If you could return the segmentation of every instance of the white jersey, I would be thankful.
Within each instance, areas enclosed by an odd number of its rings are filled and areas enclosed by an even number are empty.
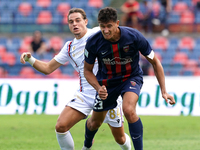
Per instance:
[[[88,83],[84,76],[84,51],[87,40],[90,36],[100,30],[100,28],[98,27],[96,27],[92,29],[87,29],[87,33],[80,39],[77,39],[75,38],[71,41],[66,42],[64,46],[61,50],[54,58],[56,61],[62,64],[65,64],[68,60],[74,68],[79,74],[80,82],[80,91],[86,91],[90,90],[92,92],[96,92],[94,88]],[[98,65],[96,61],[93,71],[95,75],[96,74],[98,69]]]

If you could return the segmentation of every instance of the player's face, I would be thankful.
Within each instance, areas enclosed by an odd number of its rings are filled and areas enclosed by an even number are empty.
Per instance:
[[[118,27],[119,25],[119,21],[115,22],[111,21],[112,22],[104,23],[99,23],[100,28],[103,35],[105,39],[111,41],[111,42],[115,42],[119,40],[120,36],[120,31]]]
[[[82,15],[79,13],[73,13],[69,15],[68,22],[70,31],[74,34],[77,39],[79,39],[83,37],[86,34],[87,30],[87,26],[86,28],[88,21],[87,19],[84,20]]]

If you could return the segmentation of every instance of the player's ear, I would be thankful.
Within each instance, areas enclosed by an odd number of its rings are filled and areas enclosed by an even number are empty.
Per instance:
[[[88,23],[88,19],[85,19],[85,23],[87,26]]]
[[[116,23],[117,25],[118,27],[119,25],[119,21],[118,19]]]

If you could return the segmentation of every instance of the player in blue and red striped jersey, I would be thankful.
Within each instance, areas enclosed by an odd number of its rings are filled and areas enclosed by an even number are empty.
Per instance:
[[[88,148],[91,146],[93,137],[102,123],[108,110],[114,108],[117,104],[117,99],[120,94],[123,98],[123,106],[122,106],[124,114],[128,122],[129,127],[129,131],[132,139],[135,150],[143,150],[143,126],[141,121],[136,112],[136,106],[140,92],[143,82],[142,71],[139,65],[139,53],[145,56],[148,61],[152,64],[156,76],[161,89],[162,96],[165,100],[171,104],[175,104],[175,101],[173,97],[167,93],[165,86],[165,78],[163,69],[161,64],[151,48],[148,42],[140,32],[132,28],[119,26],[119,20],[117,20],[117,11],[111,7],[107,7],[100,10],[98,16],[98,20],[101,31],[98,32],[89,38],[86,45],[85,52],[85,56],[84,73],[85,77],[90,84],[95,88],[97,92],[92,116],[87,120],[86,127],[84,146]],[[99,68],[96,77],[92,71],[96,58],[98,59]]]

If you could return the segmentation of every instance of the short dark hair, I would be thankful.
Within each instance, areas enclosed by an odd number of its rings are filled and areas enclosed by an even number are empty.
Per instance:
[[[73,13],[80,13],[82,15],[83,19],[87,19],[87,18],[86,14],[84,10],[80,8],[73,8],[69,10],[68,15],[68,17],[69,19],[69,15]]]
[[[99,22],[103,23],[107,23],[111,21],[116,22],[117,20],[117,10],[111,7],[106,7],[104,8],[99,11],[98,18],[98,22],[101,23]]]

